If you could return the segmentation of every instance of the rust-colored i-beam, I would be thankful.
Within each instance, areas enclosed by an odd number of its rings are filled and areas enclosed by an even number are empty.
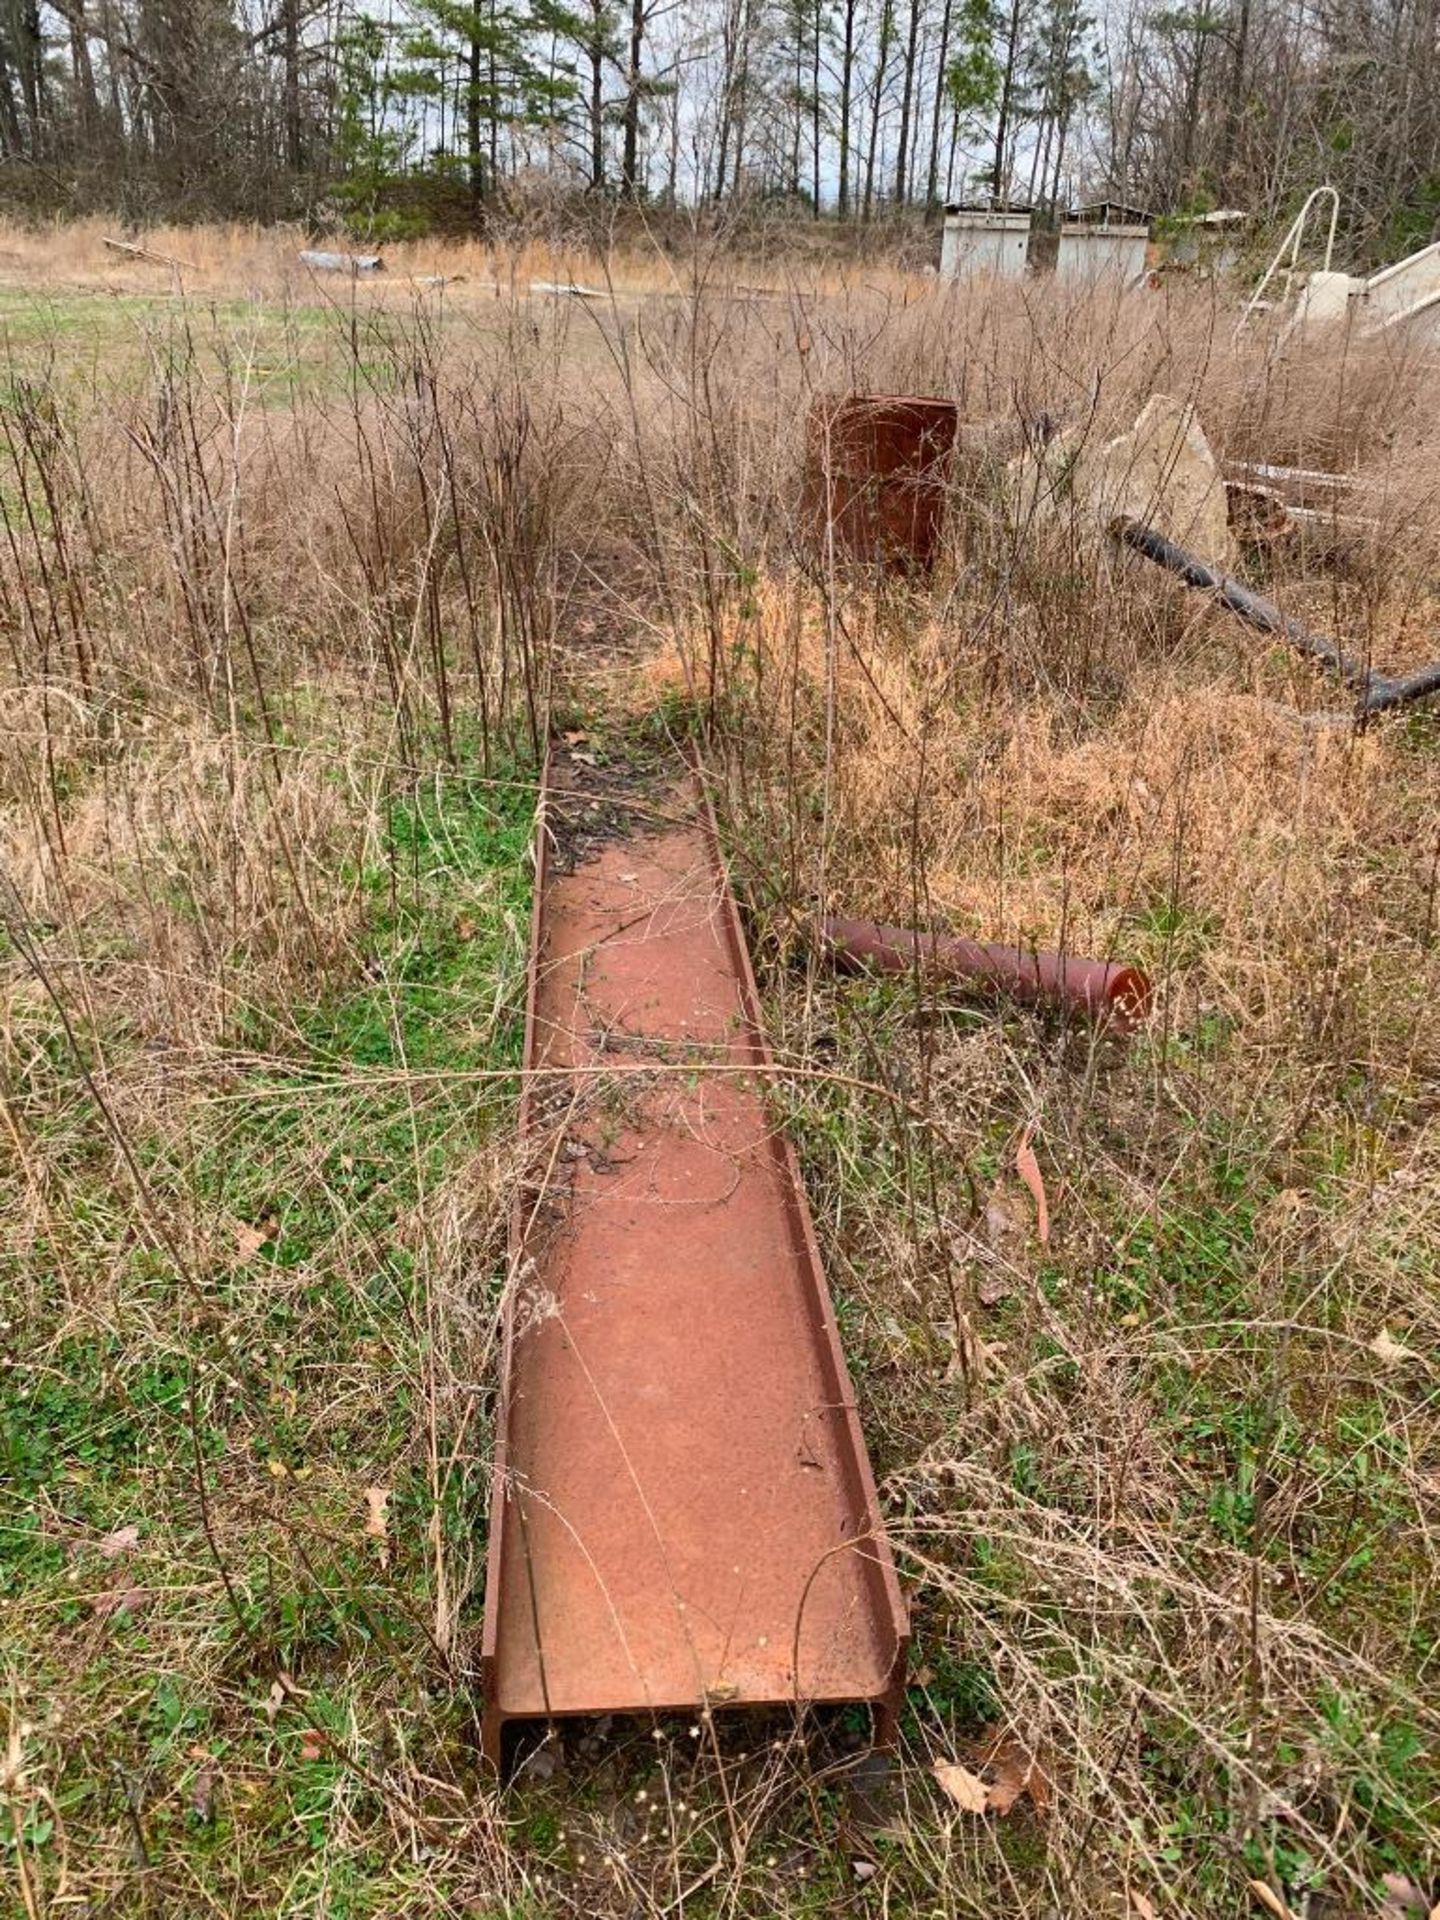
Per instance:
[[[888,1739],[902,1684],[908,1627],[794,1154],[780,1131],[766,1090],[771,1068],[744,938],[708,806],[691,775],[651,785],[645,800],[596,789],[597,776],[558,754],[549,767],[540,817],[521,1124],[530,1170],[513,1219],[483,1638],[486,1753],[500,1767],[505,1723],[523,1719],[771,1704],[869,1703]]]

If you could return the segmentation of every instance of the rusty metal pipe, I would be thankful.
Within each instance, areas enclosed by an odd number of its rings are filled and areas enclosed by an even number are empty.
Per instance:
[[[1053,1005],[1106,1021],[1122,1032],[1134,1028],[1149,1010],[1153,986],[1143,971],[1133,966],[1002,944],[984,944],[966,938],[924,934],[879,923],[831,917],[820,922],[822,947],[839,963],[891,973],[909,972],[916,967],[948,977],[974,980],[1022,1001]]]
[[[1217,570],[1144,523],[1119,515],[1111,524],[1111,532],[1125,544],[1176,575],[1193,588],[1214,593],[1227,610],[1255,629],[1284,639],[1298,651],[1326,666],[1360,694],[1358,715],[1363,717],[1386,711],[1440,691],[1440,661],[1398,677],[1379,674],[1325,636],[1317,634],[1232,577]]]

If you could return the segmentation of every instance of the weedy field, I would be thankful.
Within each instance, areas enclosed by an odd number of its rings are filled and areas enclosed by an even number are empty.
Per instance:
[[[711,258],[567,263],[613,296],[593,303],[399,283],[329,292],[252,273],[236,236],[205,238],[205,283],[146,291],[83,237],[7,243],[0,387],[0,1205],[0,1652],[8,1739],[0,1770],[0,1885],[15,1914],[536,1915],[1428,1915],[1440,1899],[1436,1542],[1440,1508],[1440,798],[1437,717],[1418,708],[1357,729],[1336,683],[1109,547],[1073,508],[1024,514],[994,451],[962,458],[932,582],[862,581],[816,562],[798,509],[804,418],[814,395],[852,389],[950,394],[973,422],[1055,417],[1098,445],[1159,389],[1190,400],[1225,455],[1360,473],[1370,522],[1249,556],[1271,596],[1388,669],[1440,654],[1440,437],[1433,377],[1392,345],[1233,343],[1233,307],[1199,286],[1126,296],[935,286],[869,271],[822,284]],[[704,742],[783,1070],[775,1097],[797,1142],[916,1633],[900,1750],[884,1768],[851,1721],[586,1726],[544,1743],[502,1792],[480,1768],[475,1667],[513,1136],[538,752],[558,725],[600,760],[640,736]],[[829,909],[1141,961],[1158,982],[1153,1017],[1128,1041],[903,979],[837,981],[804,934]],[[1047,1234],[1016,1163],[1024,1141],[1044,1182]]]

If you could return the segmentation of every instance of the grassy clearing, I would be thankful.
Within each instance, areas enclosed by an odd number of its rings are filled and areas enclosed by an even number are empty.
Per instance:
[[[384,821],[366,820],[347,960],[315,971],[305,996],[269,1006],[235,966],[231,1024],[209,1063],[158,1059],[122,1011],[73,1045],[42,997],[12,1007],[70,1095],[59,1126],[33,1090],[7,1104],[19,1151],[10,1215],[26,1242],[11,1249],[3,1416],[5,1496],[1,1590],[19,1769],[9,1804],[35,1886],[87,1895],[105,1883],[107,1830],[151,1901],[226,1905],[280,1875],[289,1911],[393,1912],[413,1874],[375,1827],[388,1793],[451,1822],[473,1788],[472,1723],[463,1692],[446,1684],[470,1631],[487,1493],[470,1391],[451,1390],[455,1375],[485,1376],[494,1293],[503,1279],[494,1183],[503,1164],[514,1083],[496,1071],[519,1060],[516,997],[526,949],[530,788],[440,773],[392,798]],[[134,1108],[123,1171],[105,1144],[101,1105]],[[387,1747],[381,1785],[355,1756]]]
[[[1438,1897],[1435,1542],[1440,1456],[1436,721],[1416,712],[1358,734],[1331,724],[1336,688],[1134,565],[1116,566],[1072,515],[1014,527],[998,462],[965,460],[934,586],[874,588],[809,566],[796,510],[800,422],[815,390],[950,391],[974,420],[1054,410],[1103,441],[1158,384],[1190,397],[1227,453],[1353,469],[1370,482],[1379,531],[1338,551],[1316,540],[1251,562],[1276,598],[1389,665],[1427,656],[1440,543],[1433,389],[1396,353],[1236,346],[1212,302],[802,287],[766,303],[697,271],[696,295],[591,315],[504,301],[442,325],[393,298],[365,338],[262,294],[217,238],[207,302],[163,305],[171,356],[130,350],[153,316],[71,294],[12,315],[0,547],[0,1196],[6,1222],[0,1318],[0,1644],[10,1741],[0,1780],[0,1876],[14,1910],[322,1915],[628,1913],[1247,1914],[1268,1894],[1308,1920],[1421,1910]],[[606,751],[618,731],[706,728],[780,1057],[808,1070],[783,1089],[912,1606],[916,1646],[899,1765],[879,1778],[855,1723],[571,1728],[501,1796],[478,1773],[473,1665],[511,1141],[534,749],[552,710]],[[802,935],[829,908],[1141,960],[1160,984],[1155,1019],[1127,1045],[911,983],[832,979]],[[1039,1759],[1047,1785],[999,1817],[959,1813],[927,1770],[938,1757],[994,1772],[997,1739]],[[255,405],[217,370],[243,330],[321,368]],[[1043,1246],[1014,1155],[1031,1128],[1054,1226]]]
[[[0,288],[0,345],[10,380],[57,380],[71,394],[87,386],[143,392],[175,361],[193,359],[205,380],[244,395],[250,404],[283,409],[311,395],[343,395],[350,381],[380,392],[395,375],[394,326],[372,302],[330,305],[229,299],[197,305],[178,294],[39,293],[26,289]]]

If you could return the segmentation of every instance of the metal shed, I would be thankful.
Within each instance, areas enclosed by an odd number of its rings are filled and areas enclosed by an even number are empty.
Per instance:
[[[1029,208],[999,207],[988,205],[950,205],[945,208],[940,269],[940,278],[952,281],[982,272],[1010,278],[1024,273],[1027,264],[1031,216]]]
[[[1171,246],[1170,255],[1176,264],[1199,269],[1216,276],[1228,273],[1238,265],[1251,215],[1243,209],[1218,209],[1202,214],[1187,216],[1180,222]]]
[[[1144,278],[1150,223],[1148,213],[1110,200],[1069,210],[1060,230],[1056,262],[1057,277],[1089,280],[1112,279],[1128,285]]]

